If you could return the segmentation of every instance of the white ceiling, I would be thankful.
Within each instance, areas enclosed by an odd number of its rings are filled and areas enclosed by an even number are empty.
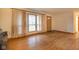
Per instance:
[[[79,8],[30,8],[31,10],[36,11],[43,12],[51,14],[56,13],[69,11],[79,10]]]

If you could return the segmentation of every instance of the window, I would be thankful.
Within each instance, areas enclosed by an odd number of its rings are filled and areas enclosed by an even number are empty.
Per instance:
[[[32,14],[28,14],[27,25],[28,25],[27,29],[28,27],[28,32],[37,31],[41,31],[41,16],[39,15]]]
[[[29,28],[29,33],[31,31],[35,31],[36,30],[35,27],[36,24],[34,23],[36,22],[35,15],[29,15],[29,21],[28,19],[29,26],[28,30]]]

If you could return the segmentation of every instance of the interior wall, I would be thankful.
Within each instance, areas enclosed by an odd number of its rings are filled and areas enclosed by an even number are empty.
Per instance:
[[[73,12],[74,20],[74,31],[77,32],[78,32],[78,26],[79,28],[78,23],[79,11],[78,10]]]
[[[65,12],[63,13],[57,13],[52,15],[52,21],[51,19],[52,23],[52,27],[51,25],[52,30],[55,30],[67,32],[73,32],[71,33],[76,32],[76,25],[75,16],[78,15],[79,15],[79,12],[75,13],[74,14],[74,18],[73,16],[73,12]],[[0,8],[0,28],[4,29],[2,30],[4,31],[8,31],[8,36],[11,37],[11,32],[12,28],[11,30],[12,26],[12,9],[8,8]],[[46,32],[47,30],[47,18],[46,20],[47,16],[50,16],[48,15],[44,15],[43,20],[43,28],[42,32]],[[33,33],[26,33],[29,34],[35,34]],[[36,33],[36,32],[35,31],[35,33]]]
[[[8,33],[8,37],[11,37],[11,26],[12,14],[12,10],[9,8],[0,8],[0,27],[3,31],[7,31]]]
[[[53,22],[52,26],[53,26],[52,29],[52,30],[56,30],[61,31],[74,33],[74,23],[73,16],[73,12],[62,12],[64,13],[59,13],[53,14],[53,18],[52,22]],[[53,25],[54,24],[54,27]]]

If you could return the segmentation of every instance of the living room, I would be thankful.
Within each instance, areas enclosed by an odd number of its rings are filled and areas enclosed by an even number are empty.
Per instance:
[[[74,42],[76,38],[77,40],[78,38],[78,21],[79,9],[77,8],[0,8],[0,25],[1,31],[6,32],[7,32],[6,37],[7,35],[7,40],[4,41],[7,41],[6,44],[3,45],[6,45],[6,49],[13,50],[27,50],[34,49],[32,50],[36,49],[35,50],[43,49],[47,50],[47,49],[51,50],[49,49],[54,50],[62,50],[60,49],[64,50],[67,49],[65,50],[75,49],[79,49],[78,44],[78,43],[79,42]],[[74,44],[75,43],[76,43],[76,45]],[[20,45],[22,46],[17,46]],[[60,41],[59,39],[60,37]],[[67,39],[67,43],[66,41]],[[70,39],[72,40],[69,40]],[[32,46],[33,45],[35,46]]]

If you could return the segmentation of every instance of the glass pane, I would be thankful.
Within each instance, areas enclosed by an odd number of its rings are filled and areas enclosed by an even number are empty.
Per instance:
[[[35,25],[35,20],[36,22],[35,15],[29,15],[29,31],[35,31],[36,30]]]
[[[35,25],[29,25],[29,31],[35,31]]]
[[[35,15],[29,15],[29,24],[35,24]]]

